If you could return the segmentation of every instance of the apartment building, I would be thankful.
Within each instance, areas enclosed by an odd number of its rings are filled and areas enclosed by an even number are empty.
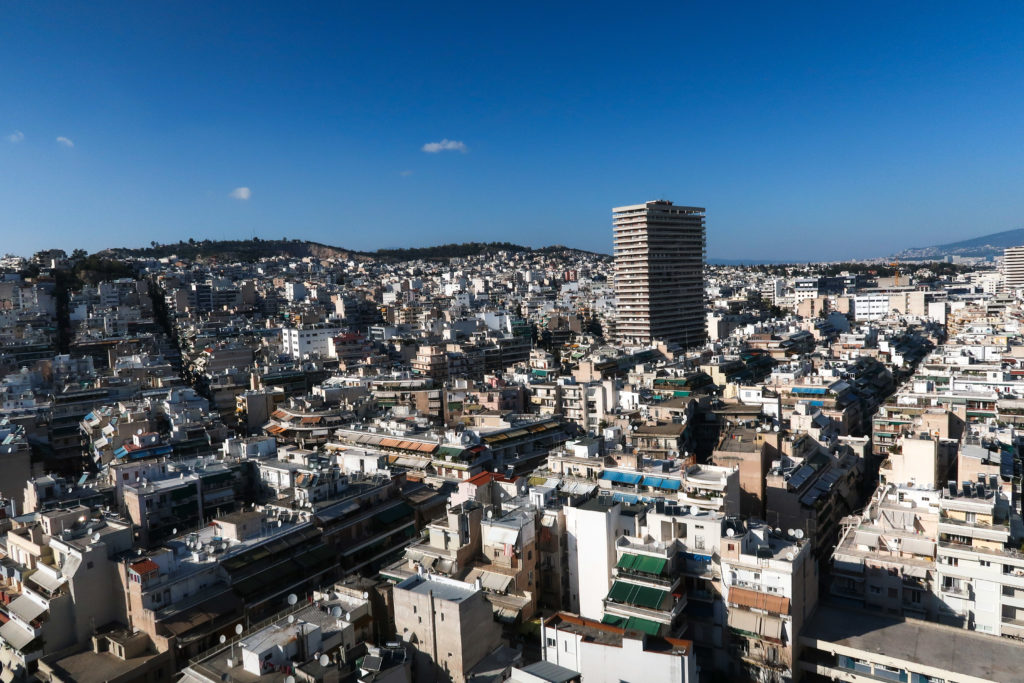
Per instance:
[[[705,252],[705,212],[704,208],[676,206],[671,201],[659,200],[613,209],[615,270],[615,290],[617,301],[616,334],[623,342],[647,344],[660,340],[688,347],[702,344],[706,337],[703,271]]]
[[[699,680],[696,659],[693,653],[693,643],[689,640],[653,637],[642,632],[605,623],[566,612],[559,612],[544,621],[542,632],[542,653],[545,661],[579,673],[585,681],[596,683],[613,683],[642,680],[646,683],[695,683]]]
[[[415,681],[424,683],[439,680],[449,680],[455,683],[463,683],[470,679],[472,669],[501,645],[501,629],[492,616],[491,607],[478,586],[433,574],[418,573],[395,586],[393,596],[396,632],[399,638],[416,648]]]
[[[814,612],[818,596],[818,571],[809,544],[766,526],[751,523],[745,531],[737,533],[730,526],[720,544],[722,595],[728,606],[729,650],[731,654],[733,674],[758,680],[794,680],[799,678],[800,634],[805,622]]]

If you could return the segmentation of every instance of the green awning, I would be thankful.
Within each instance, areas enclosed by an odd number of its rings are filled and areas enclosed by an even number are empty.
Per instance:
[[[649,587],[615,580],[607,597],[616,602],[657,610],[660,609],[669,592]]]
[[[666,558],[661,558],[643,555],[637,555],[625,553],[619,560],[616,566],[620,569],[639,572],[656,575],[663,575],[668,562]]]
[[[616,566],[620,569],[632,569],[637,559],[636,555],[625,553],[620,558]]]
[[[610,625],[627,630],[633,630],[640,631],[649,635],[654,636],[658,635],[660,630],[661,625],[654,621],[637,617],[630,617],[628,618],[607,614],[602,618],[602,623]]]

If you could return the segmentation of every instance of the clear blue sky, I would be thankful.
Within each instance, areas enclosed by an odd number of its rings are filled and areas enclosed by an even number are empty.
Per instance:
[[[611,251],[610,207],[659,197],[708,207],[709,257],[819,260],[878,255],[900,248],[938,243],[1024,226],[1024,3],[669,2],[660,10],[637,3],[382,3],[134,2],[5,2],[0,34],[0,252],[29,253],[44,246],[96,249],[186,238],[299,237],[359,249],[473,240],[504,240]]]

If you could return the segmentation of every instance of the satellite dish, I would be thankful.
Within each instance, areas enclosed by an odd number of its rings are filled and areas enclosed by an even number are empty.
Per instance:
[[[289,624],[293,624],[295,621],[295,619],[294,615],[289,615],[287,619],[287,620]]]
[[[803,539],[804,537],[804,531],[801,529],[796,529],[794,534],[797,539]]]
[[[92,540],[94,544],[100,541],[101,536],[99,532],[95,532],[92,536]]]
[[[791,562],[793,561],[795,557],[794,553],[790,552],[789,551],[786,555],[786,559]]]
[[[172,535],[175,536],[178,534],[178,530],[176,527],[172,529]]]
[[[787,530],[786,535],[790,537],[795,537],[795,530],[791,528]]]
[[[726,533],[727,537],[731,538],[735,536],[735,530],[732,528],[727,528]]]
[[[296,604],[298,599],[296,595],[293,593],[287,596],[287,603],[290,605],[294,605]]]
[[[241,635],[244,629],[241,623],[238,623],[235,628],[235,632],[237,635]]]
[[[352,621],[352,616],[350,612],[346,612],[344,616],[345,617],[345,621],[350,622]]]
[[[289,676],[285,678],[285,683],[296,683],[296,680],[294,676]]]
[[[143,430],[142,428],[138,428],[136,434],[140,435],[143,434]]]
[[[329,663],[330,660],[327,654],[322,654],[319,659],[319,662],[321,666],[326,667]]]
[[[340,607],[336,606],[331,609],[331,616],[335,618],[340,618],[342,614],[342,611]]]
[[[224,644],[225,643],[227,639],[225,635],[221,635],[219,639],[220,644]]]

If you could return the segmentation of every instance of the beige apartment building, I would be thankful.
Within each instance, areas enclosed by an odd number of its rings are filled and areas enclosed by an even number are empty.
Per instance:
[[[676,343],[686,347],[702,344],[706,337],[706,320],[704,308],[705,208],[676,206],[666,199],[613,208],[615,273],[615,289],[617,301],[616,333],[621,342],[649,344],[656,340]]]

